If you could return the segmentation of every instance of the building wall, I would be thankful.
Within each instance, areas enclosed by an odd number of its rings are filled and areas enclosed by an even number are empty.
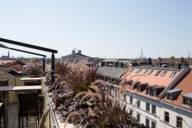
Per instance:
[[[183,127],[184,128],[192,128],[192,111],[188,111],[183,109],[177,108],[176,106],[172,106],[157,100],[153,100],[142,96],[136,95],[138,94],[128,93],[126,91],[126,96],[125,100],[123,94],[119,99],[117,92],[118,93],[117,89],[115,88],[111,90],[111,94],[115,97],[117,98],[118,96],[118,100],[117,101],[125,107],[127,112],[133,111],[133,117],[137,118],[137,113],[141,114],[140,115],[140,123],[146,125],[146,118],[150,120],[150,128],[151,126],[152,121],[156,123],[156,128],[176,128],[176,117],[182,117],[183,121],[182,123]],[[164,111],[169,112],[169,123],[166,123],[164,120]],[[156,107],[156,114],[152,114],[152,105],[155,105]],[[146,109],[146,103],[149,103],[150,105],[150,112],[147,112]],[[137,101],[140,100],[140,108],[137,108]],[[130,102],[130,97],[133,97],[133,102],[131,105]]]

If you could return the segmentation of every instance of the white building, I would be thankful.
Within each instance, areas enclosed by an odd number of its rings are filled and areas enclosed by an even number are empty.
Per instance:
[[[111,94],[122,104],[127,111],[132,114],[132,116],[139,120],[139,122],[147,127],[154,128],[192,128],[192,72],[190,68],[178,69],[161,68],[147,67],[131,67],[119,78],[123,81],[118,85],[108,84],[111,90]],[[119,92],[121,96],[119,98]]]

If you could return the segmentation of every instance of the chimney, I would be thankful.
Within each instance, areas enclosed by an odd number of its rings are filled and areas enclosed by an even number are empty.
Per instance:
[[[76,51],[74,50],[72,50],[72,54],[75,55]]]
[[[78,50],[78,54],[82,54],[82,51],[80,50]]]

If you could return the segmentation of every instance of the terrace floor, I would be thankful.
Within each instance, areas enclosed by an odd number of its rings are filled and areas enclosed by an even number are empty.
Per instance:
[[[18,114],[17,109],[18,111],[17,104],[10,104],[12,105],[8,105],[8,128],[18,128]],[[29,119],[28,126],[24,126],[24,128],[37,128],[37,124],[34,117],[29,117]]]

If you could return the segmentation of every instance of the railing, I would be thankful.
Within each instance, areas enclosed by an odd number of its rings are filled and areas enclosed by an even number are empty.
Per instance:
[[[45,122],[46,128],[60,128],[59,123],[53,110],[51,101],[49,96],[47,87],[45,85],[44,87],[45,101],[45,110],[48,109],[50,110],[48,117],[46,120],[46,124]]]

